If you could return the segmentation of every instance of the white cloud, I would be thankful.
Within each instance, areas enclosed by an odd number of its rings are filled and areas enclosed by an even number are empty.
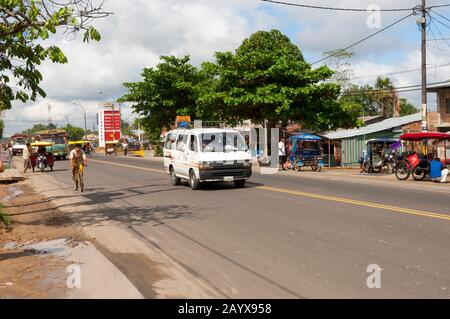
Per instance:
[[[96,26],[102,35],[102,40],[98,43],[83,44],[80,36],[75,39],[67,39],[60,35],[48,42],[60,46],[70,62],[64,65],[45,63],[40,68],[44,78],[43,87],[47,94],[47,98],[36,103],[15,103],[14,108],[6,113],[6,133],[10,134],[31,126],[33,121],[46,123],[47,115],[46,103],[51,103],[53,114],[64,114],[74,118],[74,124],[83,125],[80,113],[71,103],[75,100],[80,101],[89,111],[89,122],[94,122],[98,101],[116,99],[125,92],[122,83],[139,80],[142,68],[157,65],[160,55],[172,54],[177,56],[190,55],[193,63],[197,64],[207,59],[213,59],[214,51],[234,50],[255,28],[240,11],[250,11],[259,5],[259,1],[208,1],[204,0],[186,1],[109,0],[105,2],[105,10],[115,12],[109,18],[97,21]],[[261,15],[258,27],[264,27],[266,15]],[[130,109],[124,107],[124,117],[129,117]],[[104,92],[103,96],[97,94],[100,90]],[[65,117],[59,116],[60,121]]]
[[[31,126],[33,121],[46,123],[47,115],[46,103],[51,102],[54,117],[58,114],[68,115],[76,125],[83,125],[82,114],[71,103],[77,100],[89,109],[88,126],[92,127],[98,102],[117,98],[124,93],[123,82],[139,80],[142,69],[156,65],[160,55],[172,54],[179,56],[190,54],[194,64],[213,59],[214,51],[233,50],[255,30],[277,28],[290,35],[295,43],[311,58],[320,58],[323,51],[344,47],[375,31],[366,27],[367,13],[354,14],[295,8],[262,3],[258,0],[194,0],[190,1],[172,0],[106,0],[105,9],[114,13],[111,17],[94,22],[103,37],[99,43],[82,43],[80,35],[76,40],[65,39],[61,34],[48,42],[62,47],[70,62],[65,65],[46,63],[40,67],[44,77],[43,87],[47,93],[47,99],[24,105],[18,102],[6,115],[6,133],[10,134]],[[357,54],[352,62],[356,76],[386,73],[419,67],[418,43],[419,33],[415,27],[411,27],[414,17],[355,48]],[[343,7],[367,7],[373,0],[359,0],[319,1],[306,0],[302,3]],[[396,84],[400,86],[420,83],[419,72],[393,76]],[[409,0],[388,1],[378,0],[378,4],[384,8],[416,6],[416,2]],[[447,53],[433,49],[429,54],[429,62],[437,64],[448,63]],[[405,13],[382,13],[382,27],[403,16]],[[433,82],[448,78],[450,68],[440,68],[435,79],[431,68],[429,81]],[[405,95],[420,103],[419,95],[413,92]],[[391,56],[397,54],[403,58],[399,62],[392,63]],[[405,40],[404,30],[415,32]],[[130,108],[124,108],[125,117],[129,116]],[[64,116],[59,115],[58,120],[63,123]],[[104,95],[97,94],[100,89]]]

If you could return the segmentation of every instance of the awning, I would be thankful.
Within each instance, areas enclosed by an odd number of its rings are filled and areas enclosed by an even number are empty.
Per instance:
[[[403,134],[400,138],[401,140],[410,141],[420,141],[426,139],[435,139],[446,140],[450,140],[450,134],[445,133],[431,132],[422,132],[418,133],[409,133]]]

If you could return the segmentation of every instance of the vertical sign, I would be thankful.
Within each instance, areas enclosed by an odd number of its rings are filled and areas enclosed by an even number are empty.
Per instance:
[[[107,141],[119,140],[121,137],[121,117],[120,106],[113,103],[101,103],[99,107],[99,146],[104,148]]]

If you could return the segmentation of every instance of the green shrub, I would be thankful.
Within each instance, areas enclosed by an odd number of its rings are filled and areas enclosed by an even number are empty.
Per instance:
[[[10,226],[12,223],[12,218],[5,212],[4,207],[0,202],[0,219],[6,226]]]

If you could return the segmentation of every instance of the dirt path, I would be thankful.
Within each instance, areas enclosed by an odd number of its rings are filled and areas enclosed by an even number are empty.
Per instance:
[[[55,206],[41,195],[32,191],[24,182],[10,185],[0,185],[0,196],[6,212],[13,220],[12,227],[7,228],[1,223],[0,232],[0,288],[0,298],[54,298],[63,297],[66,293],[66,268],[69,262],[50,254],[46,254],[26,248],[26,245],[32,242],[39,242],[62,238],[70,239],[74,241],[81,241],[82,237],[79,230],[75,229],[68,221],[69,217],[55,209]]]

